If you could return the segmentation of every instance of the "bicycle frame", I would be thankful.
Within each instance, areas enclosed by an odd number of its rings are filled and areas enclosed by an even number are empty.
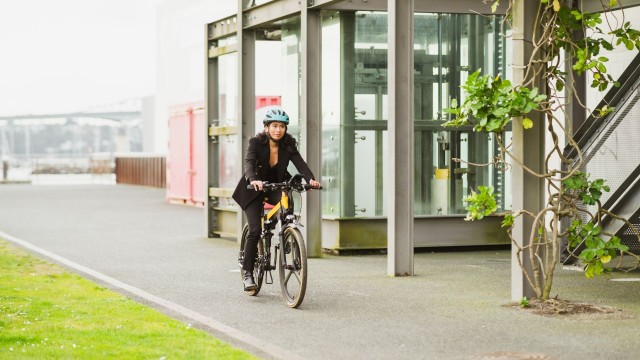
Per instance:
[[[263,258],[259,261],[263,262],[264,268],[265,271],[269,271],[269,275],[271,282],[265,278],[267,284],[273,284],[273,279],[270,271],[276,269],[276,262],[278,258],[282,264],[279,265],[284,266],[283,259],[279,259],[278,256],[279,245],[283,242],[284,232],[293,222],[294,218],[289,218],[289,215],[292,215],[293,207],[289,200],[292,189],[282,190],[281,198],[279,202],[266,214],[262,216],[262,236],[265,241]],[[274,234],[273,231],[279,221],[281,225],[278,234],[278,238],[279,242],[275,245],[274,260],[273,266],[271,263],[271,241]],[[274,221],[272,220],[280,211],[280,217]],[[263,215],[264,213],[264,204],[263,206]],[[259,258],[260,260],[260,254],[258,254]]]
[[[298,228],[297,217],[294,212],[293,200],[292,196],[293,192],[303,192],[313,189],[321,190],[323,187],[315,187],[301,183],[302,175],[297,174],[287,182],[281,183],[263,183],[262,191],[281,191],[281,197],[279,202],[265,214],[264,202],[261,217],[262,228],[258,244],[258,253],[254,270],[254,275],[257,280],[257,288],[250,290],[245,290],[249,296],[256,296],[262,287],[263,281],[268,284],[273,284],[272,270],[278,269],[282,294],[286,304],[292,308],[298,307],[303,302],[307,281],[307,264],[306,249],[303,236]],[[241,268],[244,260],[244,248],[249,231],[249,226],[245,225],[242,233],[241,248],[238,259]],[[280,226],[277,232],[279,241],[275,244],[273,262],[271,262],[271,241],[273,237],[275,228],[279,222]],[[248,185],[247,189],[254,189],[252,185]]]

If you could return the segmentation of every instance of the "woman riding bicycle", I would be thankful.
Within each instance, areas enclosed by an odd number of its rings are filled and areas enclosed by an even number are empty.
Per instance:
[[[244,250],[244,260],[242,266],[242,273],[244,290],[249,291],[257,288],[253,275],[254,266],[257,255],[257,245],[261,231],[261,219],[263,208],[263,201],[273,205],[279,203],[281,191],[262,192],[264,182],[274,183],[287,181],[291,176],[287,170],[290,160],[294,163],[297,170],[304,175],[308,184],[314,187],[321,186],[298,151],[296,139],[286,133],[290,118],[282,108],[274,106],[267,109],[263,122],[265,130],[250,139],[244,163],[244,175],[240,180],[233,194],[233,198],[245,212],[249,228],[249,232]],[[253,186],[254,190],[248,189],[249,185]]]

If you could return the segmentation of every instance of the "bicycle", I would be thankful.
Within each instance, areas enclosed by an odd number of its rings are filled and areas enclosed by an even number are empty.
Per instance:
[[[262,230],[258,243],[258,254],[254,268],[254,279],[258,288],[245,292],[250,296],[257,296],[264,282],[268,284],[273,284],[273,277],[271,273],[278,265],[280,284],[283,298],[288,307],[297,308],[303,301],[305,294],[307,282],[307,254],[304,239],[298,227],[303,225],[298,223],[299,216],[295,215],[292,196],[293,192],[301,193],[313,189],[321,190],[323,187],[314,187],[302,183],[303,175],[297,174],[287,182],[279,183],[263,182],[263,191],[276,190],[282,190],[282,195],[280,201],[265,213],[265,206],[263,202]],[[238,261],[241,269],[243,264],[245,243],[249,231],[248,224],[244,225],[242,233]],[[273,264],[271,254],[271,242],[277,223],[280,224],[278,235],[279,242],[274,245]],[[250,184],[247,189],[254,189]]]

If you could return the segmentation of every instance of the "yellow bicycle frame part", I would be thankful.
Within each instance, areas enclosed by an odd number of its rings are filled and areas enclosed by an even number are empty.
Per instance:
[[[280,202],[274,206],[274,208],[268,213],[266,217],[267,219],[271,219],[273,215],[275,215],[280,209],[282,206],[286,210],[289,208],[288,197],[287,193],[283,191],[282,194]]]

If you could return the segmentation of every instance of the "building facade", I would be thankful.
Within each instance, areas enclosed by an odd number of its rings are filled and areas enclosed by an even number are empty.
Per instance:
[[[248,139],[262,128],[257,96],[278,96],[283,107],[293,118],[288,131],[297,138],[302,152],[325,188],[320,194],[310,194],[303,202],[307,223],[317,223],[316,228],[307,227],[310,248],[339,250],[387,248],[389,211],[399,199],[412,207],[410,220],[415,228],[411,245],[424,247],[492,244],[508,244],[508,237],[498,229],[497,219],[475,223],[465,222],[464,197],[479,185],[492,186],[499,195],[500,209],[511,209],[509,174],[492,167],[473,167],[468,164],[490,163],[497,151],[495,138],[472,132],[471,127],[451,129],[441,126],[447,119],[443,109],[450,106],[452,99],[462,100],[460,86],[477,68],[487,73],[509,77],[510,43],[499,14],[492,14],[489,6],[477,1],[459,1],[454,4],[439,4],[423,1],[407,2],[414,5],[397,23],[398,28],[410,23],[411,48],[393,51],[394,55],[411,62],[410,77],[403,89],[389,80],[402,64],[390,60],[390,46],[399,43],[391,39],[390,14],[387,1],[314,1],[301,6],[297,1],[240,1],[241,13],[207,24],[207,60],[208,180],[207,229],[209,236],[236,237],[242,225],[242,214],[230,195],[242,173],[242,161]],[[389,107],[391,93],[397,98],[410,100],[406,104]],[[390,138],[408,130],[411,135],[402,137],[392,146]],[[412,185],[398,189],[398,183],[406,180]],[[411,142],[412,146],[403,150],[397,147]],[[403,174],[398,172],[397,165],[407,168]]]

